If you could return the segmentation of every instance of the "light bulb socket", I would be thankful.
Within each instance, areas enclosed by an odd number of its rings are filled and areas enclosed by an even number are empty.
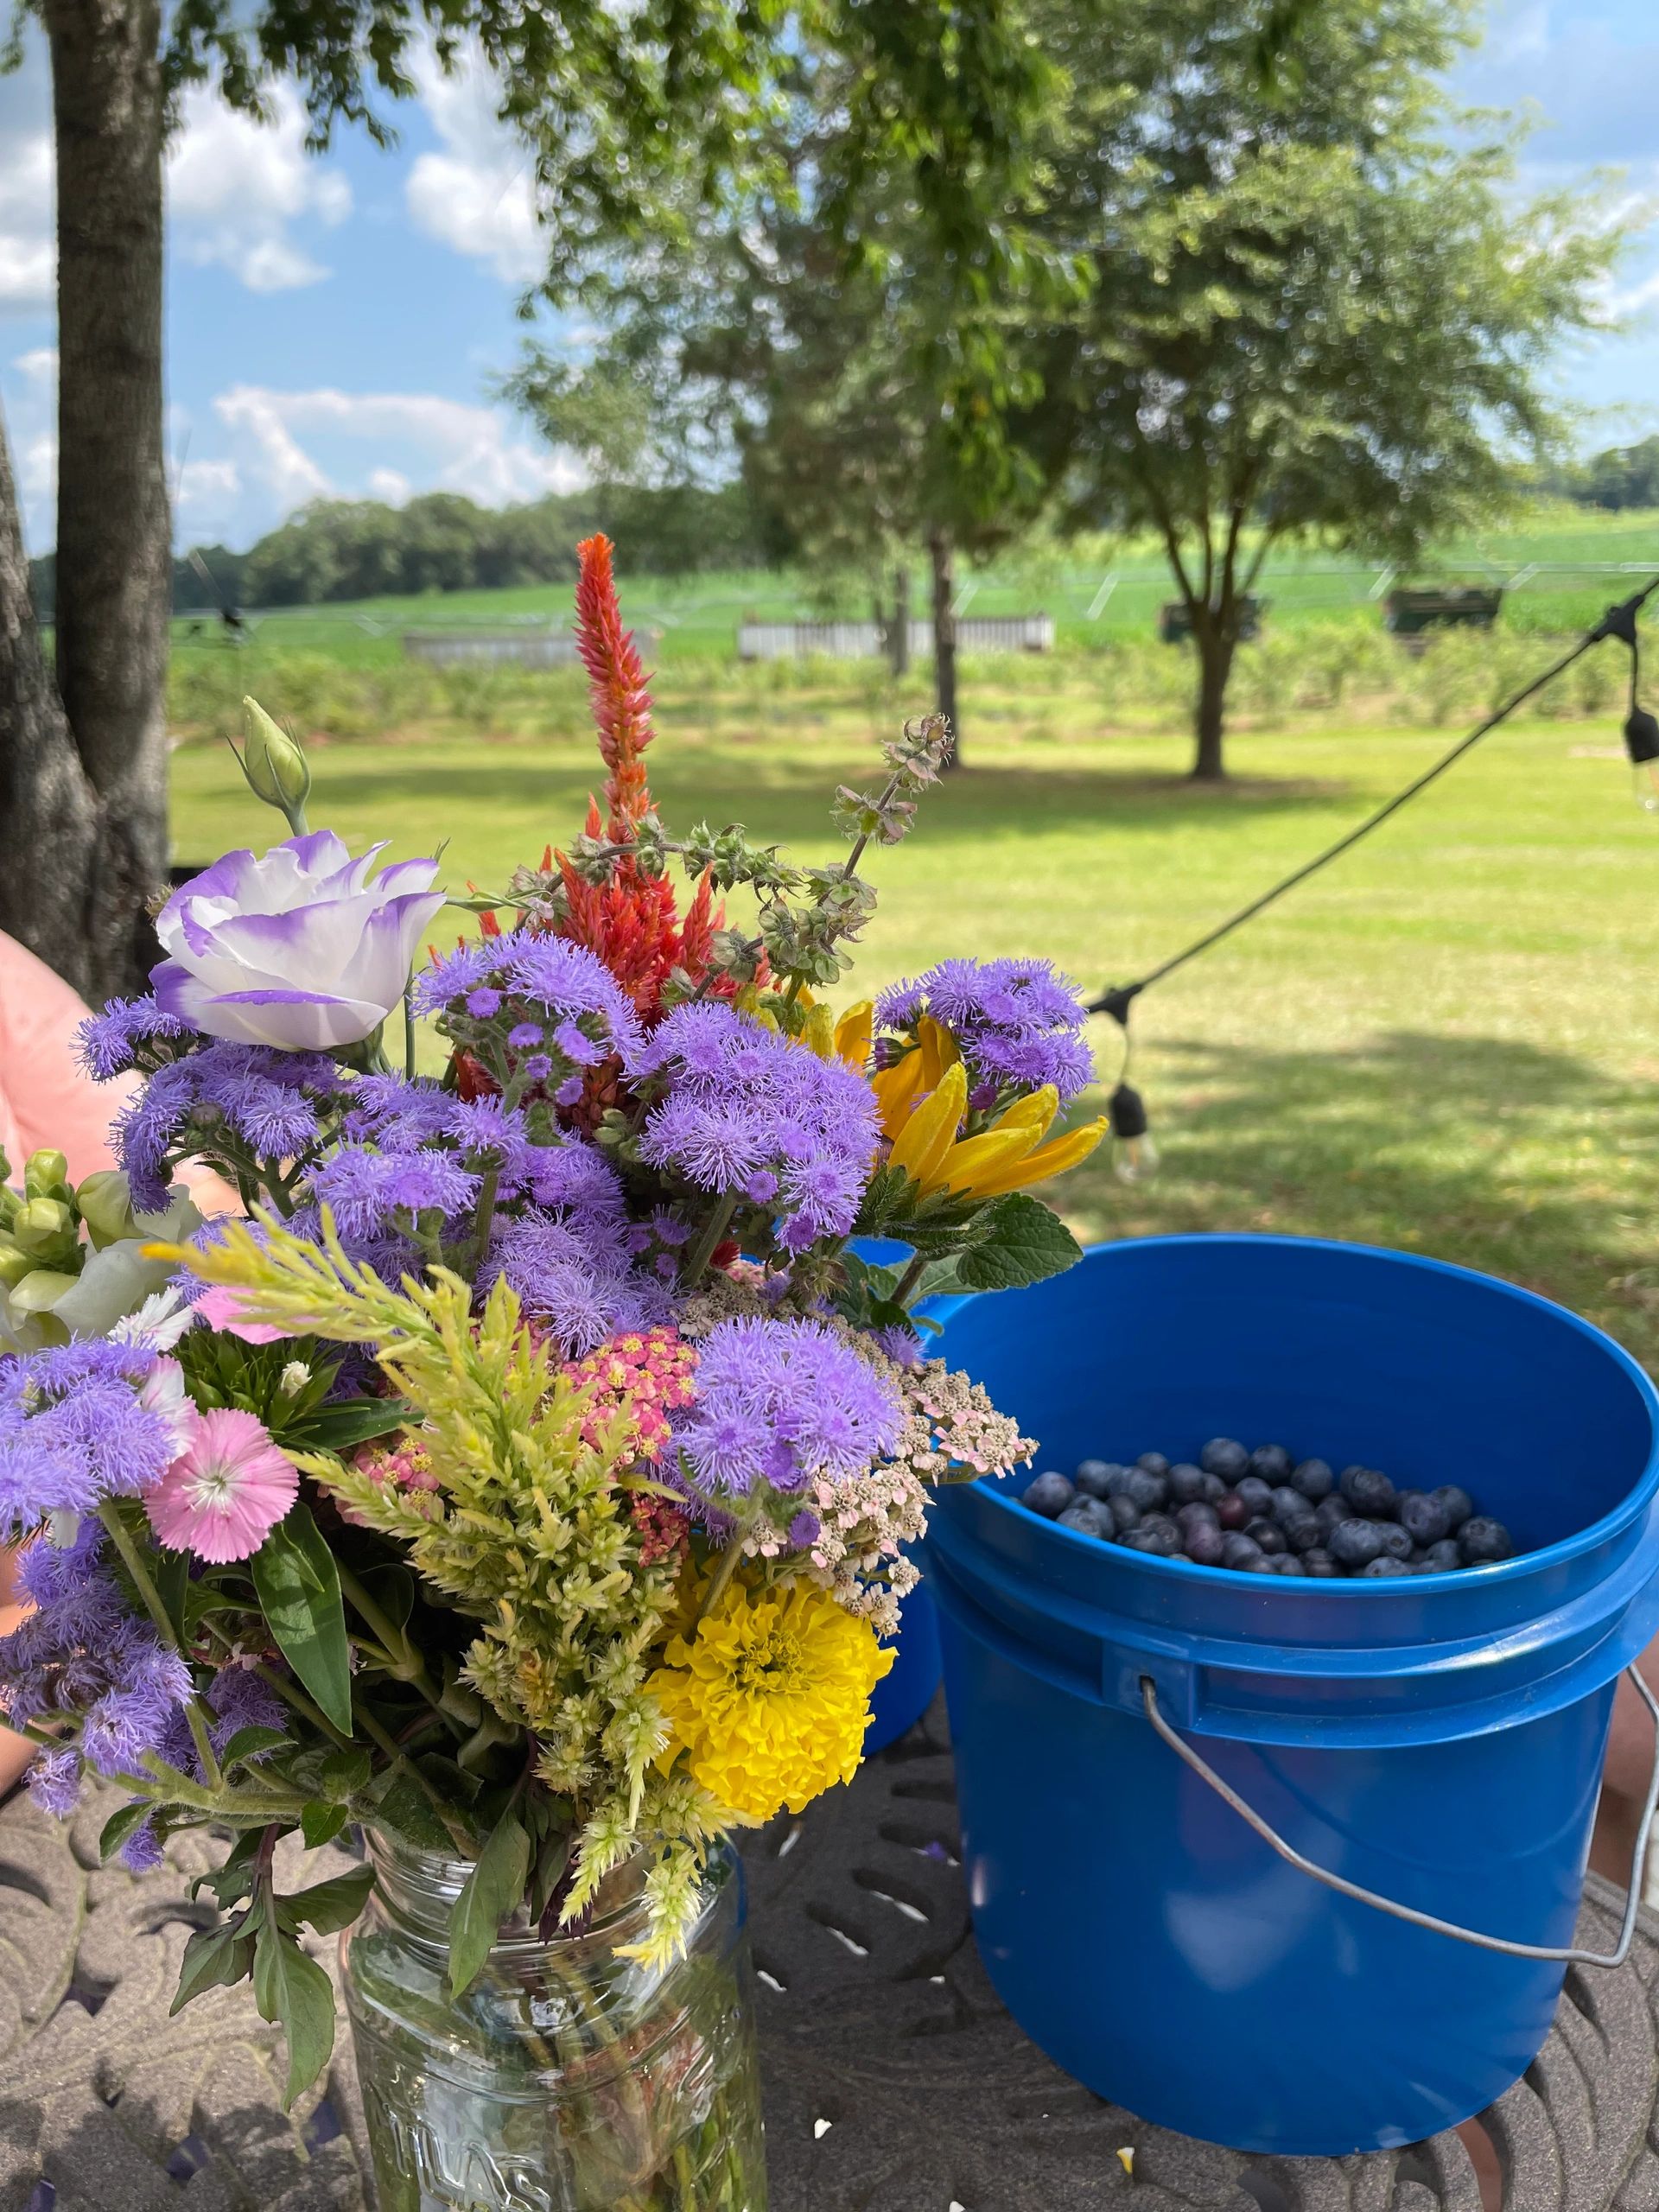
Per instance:
[[[1634,766],[1659,760],[1659,718],[1645,708],[1633,706],[1624,727],[1624,741],[1628,756]]]
[[[1111,1095],[1109,1103],[1109,1116],[1113,1136],[1122,1141],[1147,1136],[1149,1126],[1146,1108],[1140,1093],[1128,1084],[1121,1083]]]

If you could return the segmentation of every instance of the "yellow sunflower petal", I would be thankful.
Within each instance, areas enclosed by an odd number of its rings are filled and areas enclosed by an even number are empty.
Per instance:
[[[991,1126],[995,1131],[1020,1128],[1033,1128],[1039,1138],[1046,1135],[1054,1118],[1058,1106],[1058,1092],[1053,1085],[1046,1085],[1023,1099],[1017,1101],[999,1116]]]
[[[917,1023],[916,1032],[922,1069],[922,1088],[930,1092],[936,1090],[945,1069],[959,1062],[960,1055],[953,1038],[930,1014],[923,1014]]]
[[[1009,1131],[994,1130],[952,1146],[937,1170],[933,1179],[935,1187],[947,1189],[959,1196],[976,1195],[982,1177],[1012,1166],[1031,1152],[1037,1141],[1033,1131],[1017,1128]]]
[[[828,1006],[820,1003],[810,1007],[799,1034],[798,1041],[822,1060],[827,1060],[835,1055],[835,1029]]]
[[[912,1050],[892,1068],[882,1071],[870,1079],[880,1111],[883,1135],[893,1140],[903,1128],[922,1089],[922,1055]]]
[[[869,1060],[873,1038],[874,1001],[866,999],[849,1007],[835,1026],[834,1047],[836,1055],[861,1073]]]
[[[959,1063],[945,1071],[935,1090],[911,1115],[893,1145],[889,1164],[905,1170],[914,1180],[926,1187],[953,1145],[966,1104],[966,1074]]]
[[[993,1166],[975,1178],[969,1196],[989,1197],[1027,1187],[1065,1172],[1089,1156],[1108,1132],[1109,1122],[1103,1116],[1003,1165]]]

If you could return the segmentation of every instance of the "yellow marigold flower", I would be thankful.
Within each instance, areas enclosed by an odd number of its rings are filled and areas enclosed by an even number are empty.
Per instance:
[[[779,1590],[750,1591],[734,1580],[690,1636],[676,1636],[666,1647],[665,1662],[646,1682],[671,1732],[660,1763],[665,1770],[683,1751],[691,1777],[724,1807],[755,1823],[785,1808],[797,1812],[833,1783],[849,1780],[860,1764],[871,1691],[893,1662],[868,1624],[846,1612],[821,1588],[798,1584]]]

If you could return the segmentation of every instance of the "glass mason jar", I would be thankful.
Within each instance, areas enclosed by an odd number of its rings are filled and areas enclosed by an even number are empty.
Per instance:
[[[711,1853],[684,1955],[664,1967],[622,1955],[646,1930],[638,1865],[624,1866],[607,1879],[582,1930],[543,1939],[532,1926],[507,1924],[478,1978],[458,2001],[447,1994],[448,1923],[468,1865],[378,1835],[369,1836],[376,1885],[360,1922],[341,1939],[343,1979],[381,2212],[766,2212],[760,2096],[741,1868],[729,1847]]]

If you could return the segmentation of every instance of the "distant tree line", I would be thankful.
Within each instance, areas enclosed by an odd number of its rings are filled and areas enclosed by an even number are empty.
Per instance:
[[[1659,434],[1638,442],[1605,449],[1590,459],[1553,474],[1547,480],[1547,490],[1580,504],[1609,511],[1659,508]]]
[[[462,495],[441,492],[417,497],[399,508],[373,501],[318,500],[301,509],[244,553],[218,544],[197,548],[173,561],[172,601],[175,612],[224,607],[265,607],[529,584],[575,578],[576,541],[602,529],[617,545],[619,564],[626,572],[670,575],[766,563],[782,550],[745,485],[734,482],[712,488],[690,484],[645,487],[611,484],[502,509],[484,508]],[[31,563],[31,583],[40,619],[50,620],[54,610],[55,562],[50,555]]]

